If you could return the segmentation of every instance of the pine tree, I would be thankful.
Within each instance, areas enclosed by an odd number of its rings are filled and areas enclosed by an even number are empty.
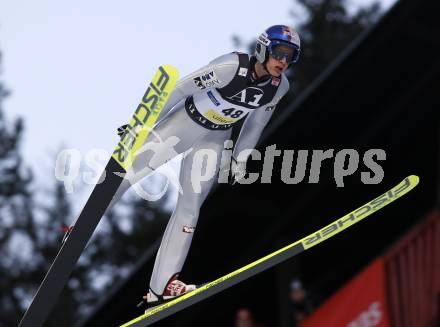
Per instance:
[[[377,21],[380,16],[380,6],[378,1],[360,9],[355,13],[350,13],[347,8],[348,0],[294,0],[303,8],[296,7],[290,11],[292,17],[296,20],[301,17],[308,17],[305,19],[301,19],[299,25],[291,24],[299,32],[301,39],[301,53],[299,62],[286,72],[290,81],[293,85],[290,92],[283,99],[283,103],[290,103],[292,99],[306,87],[310,85],[313,80],[320,75],[327,66],[363,31]],[[242,47],[243,41],[239,36],[234,35],[231,40],[236,47]],[[255,43],[253,39],[247,46],[249,53],[254,53]]]
[[[47,199],[53,199],[53,204],[49,206],[39,205],[34,198],[35,189],[31,168],[26,168],[20,150],[21,141],[24,129],[23,119],[19,118],[11,123],[7,121],[3,109],[3,104],[9,93],[4,84],[0,82],[0,230],[0,294],[0,326],[17,326],[57,253],[59,249],[62,233],[59,229],[62,222],[66,222],[70,214],[70,205],[67,200],[62,185],[56,185],[54,194],[48,194]],[[47,322],[47,326],[59,326],[61,321],[73,317],[76,305],[72,295],[73,288],[69,286],[63,294],[59,302],[63,307],[63,317],[54,316]]]
[[[25,168],[20,153],[20,145],[23,129],[23,122],[20,118],[9,124],[3,112],[3,104],[9,93],[4,84],[0,82],[0,227],[0,250],[1,254],[0,259],[0,321],[3,326],[16,326],[28,302],[36,288],[36,284],[28,281],[39,277],[39,271],[34,269],[43,258],[35,255],[36,247],[39,237],[35,227],[35,218],[32,211],[33,199],[31,190],[32,174],[30,170]]]
[[[315,78],[319,76],[328,65],[363,31],[377,21],[380,11],[380,7],[377,2],[363,8],[351,15],[347,9],[347,0],[296,0],[305,10],[309,18],[297,27],[301,37],[301,46],[302,50],[300,61],[289,72],[289,80],[294,83],[293,94],[297,94],[310,84]],[[298,13],[292,11],[292,16],[298,17]]]

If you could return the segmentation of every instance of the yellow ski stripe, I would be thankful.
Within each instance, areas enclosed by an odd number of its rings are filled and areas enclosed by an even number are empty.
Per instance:
[[[286,251],[300,245],[306,250],[337,234],[382,208],[412,190],[419,182],[419,176],[411,175],[406,178],[400,183],[389,191],[371,201],[321,229],[305,237],[255,261],[226,275],[204,285],[199,288],[171,301],[161,305],[142,315],[120,326],[123,327],[132,326],[132,325],[156,314],[174,305],[199,294],[214,286],[257,266]]]
[[[316,232],[302,239],[301,241],[305,249],[307,249],[327,239],[351,226],[361,220],[365,218],[386,205],[394,201],[414,188],[419,182],[419,177],[414,175],[410,175],[399,184],[389,191],[380,196],[361,207],[353,211]]]
[[[168,65],[164,65],[159,67],[154,77],[130,121],[127,130],[122,137],[112,156],[122,167],[126,171],[130,168],[139,148],[143,145],[173,90],[178,79],[178,72],[176,68]]]

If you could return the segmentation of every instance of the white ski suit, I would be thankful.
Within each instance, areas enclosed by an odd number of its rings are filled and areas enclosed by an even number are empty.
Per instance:
[[[201,160],[199,149],[217,153],[215,165],[205,164],[205,175],[215,176],[220,167],[220,161],[225,141],[230,139],[232,125],[241,119],[245,118],[232,155],[235,159],[242,150],[254,148],[276,105],[289,89],[289,82],[283,73],[279,78],[268,75],[255,81],[254,69],[256,58],[247,54],[234,52],[217,58],[204,67],[179,80],[167,103],[146,142],[153,142],[157,135],[164,142],[154,147],[154,151],[146,151],[138,155],[133,164],[133,169],[137,173],[136,180],[140,180],[176,155],[193,148],[183,159],[179,179],[183,192],[179,194],[176,206],[168,223],[159,248],[149,286],[157,294],[162,294],[170,278],[181,270],[189,250],[201,207],[216,178],[199,182],[200,188],[196,190],[191,180],[193,160]],[[111,206],[122,196],[131,185],[125,178],[113,199]],[[174,139],[172,151],[169,146],[162,146],[170,137]]]

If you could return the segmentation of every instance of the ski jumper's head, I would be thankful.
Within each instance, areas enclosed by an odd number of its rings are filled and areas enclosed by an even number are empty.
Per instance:
[[[265,30],[259,37],[256,42],[255,53],[254,53],[257,60],[257,65],[261,65],[270,75],[278,77],[292,64],[296,63],[298,61],[300,53],[300,39],[298,33],[293,28],[283,25],[274,25]]]

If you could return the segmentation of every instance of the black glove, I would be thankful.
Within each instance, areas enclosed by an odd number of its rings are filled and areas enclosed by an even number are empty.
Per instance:
[[[122,137],[122,136],[125,132],[127,128],[130,125],[126,124],[121,126],[117,129],[117,134]]]

